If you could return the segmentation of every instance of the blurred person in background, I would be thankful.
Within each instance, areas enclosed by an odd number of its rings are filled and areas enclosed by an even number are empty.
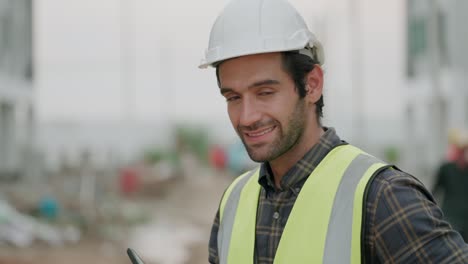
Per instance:
[[[232,124],[242,141],[251,159],[261,163],[260,167],[241,175],[225,191],[213,224],[209,244],[209,263],[446,263],[468,263],[468,247],[460,236],[443,218],[443,214],[429,191],[417,179],[393,166],[383,162],[342,140],[334,129],[321,125],[323,103],[323,72],[324,54],[321,44],[309,30],[299,13],[286,0],[232,0],[217,18],[211,30],[208,48],[200,68],[215,67],[219,89],[227,104],[227,110]]]
[[[446,160],[444,160],[450,162],[454,162],[458,159],[460,152],[460,144],[462,141],[461,135],[462,135],[461,131],[462,130],[453,128],[449,130],[448,137],[448,145],[446,155]]]
[[[436,196],[439,192],[443,192],[442,207],[446,217],[457,231],[458,230],[467,242],[468,228],[468,192],[466,189],[468,185],[468,131],[463,132],[459,132],[452,141],[452,154],[450,158],[440,166],[436,176],[436,180],[433,191]]]

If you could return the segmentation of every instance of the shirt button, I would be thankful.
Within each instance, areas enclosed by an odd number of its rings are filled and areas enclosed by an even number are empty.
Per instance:
[[[273,218],[277,220],[279,217],[280,216],[278,212],[274,212],[273,217]]]

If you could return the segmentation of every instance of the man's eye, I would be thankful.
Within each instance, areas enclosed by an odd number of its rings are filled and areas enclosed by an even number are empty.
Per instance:
[[[228,96],[230,97],[226,97],[226,101],[229,102],[231,102],[239,99],[241,97],[237,96]]]
[[[274,93],[270,91],[263,91],[265,92],[260,92],[259,95],[262,96],[266,96],[271,95]]]

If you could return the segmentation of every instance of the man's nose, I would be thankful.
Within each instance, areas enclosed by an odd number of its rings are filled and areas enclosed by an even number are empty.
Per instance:
[[[255,101],[251,99],[247,99],[243,101],[241,112],[240,119],[239,121],[241,126],[250,126],[254,124],[261,119],[261,113],[259,108]]]

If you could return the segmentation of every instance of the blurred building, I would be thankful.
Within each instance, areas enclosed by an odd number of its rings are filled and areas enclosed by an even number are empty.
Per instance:
[[[468,0],[403,0],[391,1],[349,0],[347,1],[330,1],[324,16],[324,31],[321,37],[324,43],[327,60],[326,64],[325,113],[325,123],[336,127],[339,134],[348,141],[359,146],[380,158],[384,158],[388,150],[396,150],[398,159],[395,163],[402,169],[415,175],[429,187],[432,183],[435,169],[444,158],[448,140],[448,131],[454,128],[468,127],[468,44],[468,28],[465,21],[465,17],[468,10]]]
[[[468,49],[468,29],[465,18],[468,11],[468,1],[460,0],[407,0],[407,92],[407,98],[405,112],[407,137],[408,141],[406,153],[410,156],[418,156],[419,165],[414,163],[408,166],[420,166],[416,170],[424,167],[428,173],[443,159],[447,143],[448,130],[452,128],[459,128],[468,127]]]
[[[0,0],[0,7],[0,180],[20,177],[28,173],[33,143],[35,113],[34,112],[33,89],[33,49],[32,0]]]

